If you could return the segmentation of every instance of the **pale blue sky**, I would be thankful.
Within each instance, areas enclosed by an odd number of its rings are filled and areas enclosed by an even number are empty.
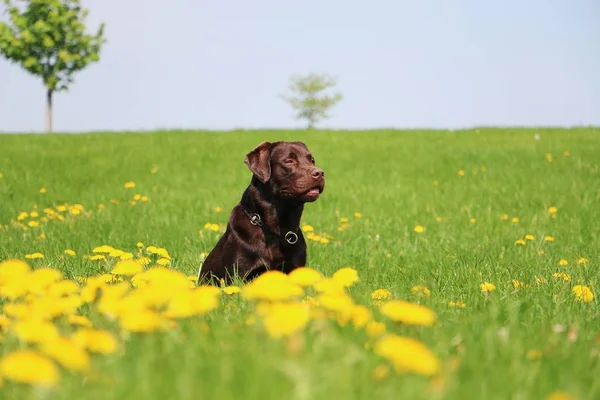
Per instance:
[[[55,131],[124,130],[168,128],[221,129],[299,127],[304,123],[293,119],[292,109],[277,96],[285,90],[291,73],[324,72],[337,76],[345,99],[332,111],[333,117],[320,125],[333,128],[414,127],[458,128],[479,125],[600,125],[600,0],[430,0],[394,1],[306,0],[302,1],[262,0],[245,1],[151,0],[83,0],[90,13],[88,21],[94,27],[100,21],[106,22],[107,39],[100,61],[78,75],[70,93],[55,96]],[[44,127],[44,90],[40,81],[0,59],[0,132],[42,131]]]

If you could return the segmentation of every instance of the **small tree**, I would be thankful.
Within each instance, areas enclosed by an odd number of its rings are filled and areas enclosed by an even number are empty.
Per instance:
[[[311,73],[305,76],[291,76],[288,87],[292,94],[290,95],[283,95],[282,98],[292,106],[297,112],[296,119],[305,119],[307,122],[307,128],[312,129],[316,123],[323,119],[329,118],[327,111],[341,101],[342,97],[341,93],[335,93],[327,94],[322,92],[330,88],[335,87],[336,82],[331,76]]]
[[[67,91],[69,86],[74,80],[73,75],[91,63],[99,61],[99,52],[105,41],[103,37],[104,24],[101,25],[96,33],[91,35],[84,32],[85,27],[83,23],[89,11],[82,8],[79,0],[28,0],[24,7],[17,6],[13,0],[2,0],[8,9],[9,23],[0,22],[0,53],[9,61],[18,64],[27,71],[41,78],[46,89],[46,132],[53,132],[52,97],[54,92]]]

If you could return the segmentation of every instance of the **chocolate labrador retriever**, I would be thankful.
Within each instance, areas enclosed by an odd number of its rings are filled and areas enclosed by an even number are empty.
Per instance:
[[[300,221],[305,203],[316,201],[324,189],[325,183],[323,170],[315,166],[315,161],[306,145],[301,142],[279,142],[264,142],[246,155],[244,162],[253,174],[250,184],[245,190],[240,201],[233,209],[230,215],[226,231],[206,258],[198,274],[198,285],[203,282],[219,285],[221,278],[227,284],[231,283],[235,272],[246,283],[267,270],[277,269],[287,273],[306,264],[306,245],[300,226]]]

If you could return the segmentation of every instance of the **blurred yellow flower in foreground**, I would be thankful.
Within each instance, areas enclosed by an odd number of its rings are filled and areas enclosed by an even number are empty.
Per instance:
[[[124,183],[124,188],[128,189],[130,188],[134,188],[136,187],[136,183],[132,181],[131,181]]]
[[[412,325],[431,326],[436,321],[437,317],[436,313],[432,310],[422,305],[411,303],[401,300],[392,300],[383,304],[380,308],[380,312],[389,319],[397,322],[401,322],[405,324]]]
[[[87,352],[83,348],[79,346],[70,339],[62,337],[60,337],[53,340],[45,342],[40,346],[40,351],[55,360],[65,368],[74,371],[82,371],[88,369],[90,365],[90,358]]]
[[[279,338],[283,336],[289,336],[302,329],[306,326],[310,319],[310,311],[308,306],[304,304],[295,302],[287,303],[275,303],[267,307],[266,313],[263,317],[264,326],[269,335],[274,338]]]
[[[345,267],[338,270],[333,274],[332,279],[339,284],[344,287],[350,287],[355,283],[359,281],[358,272],[353,268],[349,267]]]
[[[414,231],[417,233],[421,233],[424,232],[425,228],[421,225],[417,225],[414,227]]]
[[[554,391],[545,398],[545,400],[578,400],[578,398],[564,391]]]
[[[20,350],[8,354],[0,360],[0,375],[6,378],[17,382],[47,386],[54,386],[59,382],[60,378],[58,369],[52,361],[41,353],[31,350]]]
[[[277,300],[287,300],[304,294],[303,289],[289,278],[289,276],[280,271],[272,270],[264,273],[244,287],[243,292],[243,296],[248,299],[256,299],[276,301]]]
[[[108,331],[88,328],[81,328],[72,335],[73,341],[78,345],[94,353],[107,354],[115,352],[118,347],[118,343],[112,334]]]
[[[415,372],[422,375],[431,376],[439,372],[441,365],[440,360],[433,354],[429,348],[421,342],[412,338],[389,334],[379,339],[375,344],[374,349],[375,353],[391,361],[398,372]]]
[[[139,263],[135,261],[131,260],[127,260],[125,261],[121,261],[117,263],[111,272],[116,275],[133,276],[143,271],[143,266]]]
[[[313,286],[319,281],[323,278],[323,275],[319,272],[309,267],[301,267],[293,270],[289,275],[289,279],[296,284],[305,287]]]

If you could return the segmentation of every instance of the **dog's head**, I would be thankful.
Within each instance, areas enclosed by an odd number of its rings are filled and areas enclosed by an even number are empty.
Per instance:
[[[304,202],[311,202],[316,200],[323,191],[325,186],[324,171],[316,167],[314,158],[305,144],[297,141],[291,142],[280,142],[263,142],[252,151],[246,155],[244,162],[253,173],[256,178],[270,189],[273,195],[286,199],[295,199]]]

